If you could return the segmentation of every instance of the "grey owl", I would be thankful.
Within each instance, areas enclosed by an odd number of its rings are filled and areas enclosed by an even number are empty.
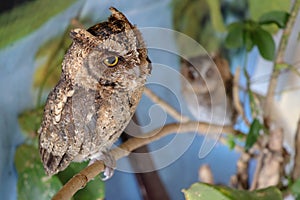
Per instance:
[[[232,102],[232,91],[233,77],[230,71],[227,61],[218,55],[215,55],[212,60],[208,55],[199,55],[189,58],[186,60],[182,60],[181,65],[181,70],[184,80],[182,80],[182,91],[184,98],[191,113],[197,120],[220,125],[227,124],[232,124],[235,122],[236,112]]]
[[[86,30],[82,29],[75,29],[71,31],[70,35],[73,41],[64,58],[62,65],[62,73],[59,81],[55,87],[48,96],[44,110],[43,120],[39,132],[39,148],[42,161],[47,175],[52,175],[65,169],[72,161],[79,162],[87,160],[103,159],[106,166],[113,167],[108,165],[109,155],[105,153],[118,138],[129,122],[141,98],[147,76],[151,71],[151,63],[147,55],[147,50],[143,41],[141,34],[137,28],[131,24],[123,14],[114,8],[110,8],[112,15],[104,22],[95,25]]]

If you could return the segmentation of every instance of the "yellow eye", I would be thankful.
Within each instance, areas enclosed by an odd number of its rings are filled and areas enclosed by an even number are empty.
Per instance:
[[[117,66],[117,64],[119,60],[117,56],[110,56],[106,58],[105,57],[104,61],[103,61],[106,66],[110,67],[114,67],[116,64]]]

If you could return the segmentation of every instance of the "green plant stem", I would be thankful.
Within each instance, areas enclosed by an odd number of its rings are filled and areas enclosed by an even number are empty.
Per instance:
[[[300,5],[300,0],[295,0],[294,5],[293,3],[292,8],[289,19],[287,23],[286,27],[283,31],[282,37],[279,46],[277,54],[276,59],[273,66],[273,73],[272,73],[269,85],[265,102],[264,107],[264,118],[266,126],[269,127],[272,120],[271,107],[273,103],[274,98],[278,80],[281,70],[276,67],[276,65],[284,62],[284,56],[286,51],[288,40],[291,34],[295,21],[297,15],[299,11]]]

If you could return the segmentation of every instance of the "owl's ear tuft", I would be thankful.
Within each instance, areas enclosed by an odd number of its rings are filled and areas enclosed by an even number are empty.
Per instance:
[[[113,7],[111,7],[109,8],[112,14],[109,20],[110,21],[118,21],[116,20],[124,21],[125,23],[126,30],[127,29],[133,29],[134,27],[129,21],[124,14],[120,12],[120,11]]]
[[[94,46],[98,45],[95,43],[95,36],[94,36],[90,33],[84,29],[77,28],[70,31],[70,36],[73,41],[79,44],[84,46],[85,45]]]
[[[109,9],[111,12],[113,17],[119,20],[126,21],[128,21],[124,14],[123,15],[120,11],[113,7],[110,7]]]

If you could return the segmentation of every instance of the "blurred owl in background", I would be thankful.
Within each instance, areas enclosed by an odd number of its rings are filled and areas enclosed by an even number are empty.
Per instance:
[[[182,92],[188,108],[191,113],[198,121],[207,122],[212,124],[225,125],[233,124],[235,122],[236,112],[233,105],[232,94],[233,77],[228,66],[228,62],[219,55],[215,55],[212,60],[208,55],[198,55],[181,61],[182,85]]]

